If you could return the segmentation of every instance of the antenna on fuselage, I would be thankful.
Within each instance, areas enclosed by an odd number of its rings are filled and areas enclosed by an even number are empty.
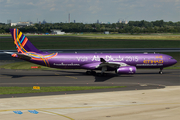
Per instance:
[[[148,54],[148,52],[144,52],[144,54]]]

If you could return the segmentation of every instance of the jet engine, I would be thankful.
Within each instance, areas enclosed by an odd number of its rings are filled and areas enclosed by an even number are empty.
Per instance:
[[[136,67],[134,66],[125,66],[118,68],[117,71],[118,74],[132,74],[136,73]]]

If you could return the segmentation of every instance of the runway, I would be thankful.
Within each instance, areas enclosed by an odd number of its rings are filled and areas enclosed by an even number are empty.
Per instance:
[[[179,86],[180,84],[180,70],[163,70],[163,74],[162,75],[158,74],[159,69],[138,69],[136,74],[132,75],[117,75],[112,72],[107,73],[107,75],[102,77],[102,76],[95,75],[95,76],[91,75],[87,75],[85,74],[85,70],[35,70],[14,70],[0,69],[0,87],[7,86],[36,86],[34,85],[43,86],[127,86],[126,88],[110,89],[103,90],[81,91],[66,92],[69,94],[83,93],[96,92],[119,91],[147,89],[152,89],[163,88],[166,86]],[[64,94],[65,92],[53,92],[54,93],[42,93],[26,94],[22,94],[16,95],[16,97],[35,96],[49,95]],[[1,95],[0,97],[12,97],[12,95]]]

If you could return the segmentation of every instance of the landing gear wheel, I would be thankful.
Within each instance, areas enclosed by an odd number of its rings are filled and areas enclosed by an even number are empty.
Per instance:
[[[115,72],[117,74],[118,74],[116,69]]]
[[[97,73],[94,71],[86,71],[86,74],[89,75],[95,75]]]
[[[86,71],[86,74],[89,75],[91,74],[91,71]]]
[[[107,76],[107,73],[100,73],[102,74],[98,74],[101,76]]]
[[[95,71],[91,71],[92,76],[93,75],[96,75],[96,72]]]
[[[160,68],[159,74],[160,74],[164,73],[162,72],[163,68]]]
[[[164,72],[160,71],[159,70],[159,74],[162,74]]]

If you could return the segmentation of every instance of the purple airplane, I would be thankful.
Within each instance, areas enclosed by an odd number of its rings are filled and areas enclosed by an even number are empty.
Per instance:
[[[22,33],[17,29],[10,29],[10,31],[14,40],[14,43],[16,46],[18,53],[11,53],[12,57],[14,57],[31,62],[37,64],[45,66],[54,68],[67,69],[85,69],[89,70],[85,73],[88,74],[95,74],[96,69],[97,70],[101,70],[101,74],[103,75],[106,71],[115,71],[116,74],[132,74],[136,73],[136,68],[160,68],[160,69],[159,73],[162,74],[163,67],[167,67],[176,64],[177,62],[173,57],[164,54],[142,53],[47,53],[40,51],[35,47],[33,45]]]

